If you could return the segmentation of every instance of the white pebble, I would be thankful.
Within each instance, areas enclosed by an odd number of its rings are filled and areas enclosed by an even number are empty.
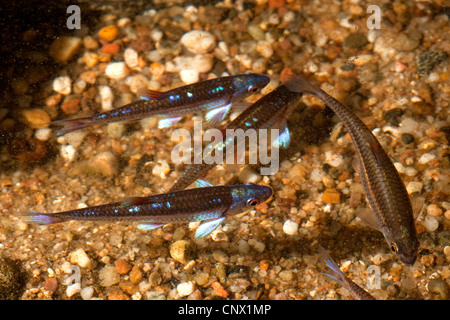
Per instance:
[[[125,124],[122,122],[118,122],[114,123],[109,123],[107,126],[107,132],[110,137],[116,139],[120,139],[125,131]]]
[[[161,41],[161,40],[163,36],[163,32],[159,31],[161,30],[155,29],[151,31],[150,34],[151,39],[155,42],[157,42]]]
[[[417,170],[413,167],[406,167],[405,172],[406,175],[412,177],[418,174],[418,170]]]
[[[91,260],[84,250],[81,248],[80,248],[75,251],[70,253],[69,256],[70,261],[72,264],[76,264],[81,267],[84,268],[85,268],[89,265]]]
[[[112,109],[114,99],[114,95],[111,88],[108,86],[100,86],[99,90],[99,94],[100,96],[102,109],[103,111],[107,111]]]
[[[62,76],[55,78],[53,81],[53,90],[64,95],[67,95],[71,93],[71,87],[72,83],[71,79],[67,76]]]
[[[158,177],[165,178],[165,177],[170,171],[170,166],[165,159],[160,163],[155,165],[152,171],[152,174]]]
[[[116,80],[119,80],[124,78],[129,75],[129,70],[126,65],[125,62],[113,62],[109,64],[108,64],[105,70],[105,74],[108,78]]]
[[[283,230],[286,234],[290,235],[294,235],[297,234],[298,230],[298,226],[300,225],[294,221],[290,220],[286,220],[284,224],[283,225]]]
[[[184,69],[186,70],[181,70],[179,74],[181,79],[185,84],[189,84],[198,82],[199,80],[199,72],[193,69]]]
[[[144,75],[140,74],[137,74],[130,76],[125,79],[125,84],[129,86],[131,92],[137,94],[140,90],[145,89],[147,88],[149,83],[147,79]]]
[[[80,294],[83,300],[90,300],[92,298],[94,291],[94,289],[90,286],[86,286],[88,287],[84,287],[81,291]]]
[[[120,282],[120,275],[117,271],[115,267],[110,265],[107,265],[100,270],[99,275],[100,285],[106,287],[112,286]]]
[[[132,48],[126,48],[124,52],[124,60],[127,66],[132,69],[137,67],[138,65],[138,59],[139,57],[137,51]]]
[[[406,188],[408,193],[408,194],[412,194],[416,192],[421,192],[423,187],[423,183],[419,182],[412,181],[410,182],[409,182]]]
[[[178,284],[177,289],[177,291],[180,297],[184,297],[189,295],[190,294],[195,290],[195,286],[193,282],[192,281],[188,281],[186,282],[185,282]]]
[[[425,164],[432,160],[436,158],[436,156],[435,155],[428,153],[423,154],[419,159],[418,162],[421,164]]]
[[[273,54],[274,52],[271,43],[268,41],[262,40],[264,41],[259,41],[256,47],[257,52],[263,57],[267,59],[269,59]]]
[[[216,43],[215,37],[210,33],[205,31],[199,30],[193,30],[186,33],[181,37],[180,42],[187,50],[194,54],[202,54],[206,53],[210,51],[215,47]]]
[[[64,134],[64,142],[65,142],[76,148],[79,146],[80,146],[87,134],[87,131],[85,130],[78,130]]]
[[[68,144],[61,146],[60,155],[66,160],[70,162],[74,160],[76,154],[76,150],[72,145]]]
[[[315,182],[321,182],[324,174],[320,169],[316,168],[315,168],[311,171],[310,178],[311,180]]]
[[[403,164],[399,162],[395,162],[394,165],[396,169],[399,173],[405,173],[405,169],[406,170]]]
[[[418,122],[417,122],[411,118],[405,118],[400,124],[400,126],[401,132],[405,133],[409,133],[413,132],[417,130],[419,126]]]
[[[68,286],[67,285],[66,291],[66,295],[69,297],[71,297],[77,293],[79,293],[81,290],[81,286],[79,282],[72,284]]]
[[[35,138],[38,140],[43,141],[47,141],[51,135],[52,129],[48,128],[40,128],[42,129],[37,129],[35,132]]]
[[[326,151],[325,153],[326,163],[334,167],[338,167],[342,165],[344,161],[342,155],[334,153],[330,151]]]
[[[439,226],[439,222],[435,217],[428,215],[425,218],[423,223],[425,228],[428,232],[433,232],[437,230]]]
[[[214,63],[214,57],[210,54],[204,54],[202,55],[196,55],[192,57],[176,57],[173,61],[175,64],[175,71],[179,72],[186,69],[192,69],[200,73],[205,73],[209,72],[212,68]]]

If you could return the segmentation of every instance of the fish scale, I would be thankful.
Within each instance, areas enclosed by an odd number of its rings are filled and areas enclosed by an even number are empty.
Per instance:
[[[289,82],[291,90],[315,95],[337,114],[350,134],[358,156],[359,172],[366,195],[377,221],[366,215],[359,216],[372,226],[381,231],[390,247],[397,255],[401,261],[407,265],[411,265],[416,261],[419,245],[414,223],[413,208],[407,191],[394,165],[378,141],[362,121],[348,108],[319,88],[304,79],[292,75],[292,81]]]

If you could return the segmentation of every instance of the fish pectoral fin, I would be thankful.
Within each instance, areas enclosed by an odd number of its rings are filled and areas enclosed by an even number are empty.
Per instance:
[[[197,179],[195,182],[195,187],[198,188],[210,187],[213,185],[211,184],[210,183],[206,181],[201,179]]]
[[[179,116],[174,116],[176,117],[167,118],[159,120],[158,125],[158,127],[159,129],[166,128],[170,127],[180,120],[183,117]]]
[[[232,103],[231,103],[226,104],[226,105],[212,109],[207,112],[205,116],[205,119],[209,125],[213,126],[221,122],[225,117],[228,113],[232,105]]]
[[[281,147],[285,149],[289,146],[290,142],[290,134],[288,126],[287,128],[287,123],[285,119],[280,126],[280,132],[278,138],[276,139],[275,140],[273,144],[274,146],[279,148]]]
[[[382,232],[381,228],[374,212],[369,208],[360,208],[356,209],[356,215],[364,222],[373,228],[381,232]]]
[[[142,223],[144,224],[139,224],[137,227],[138,229],[146,231],[155,229],[160,227],[164,225],[165,224],[160,224],[156,223],[150,224]]]
[[[411,201],[413,212],[413,216],[415,221],[416,220],[420,214],[422,212],[425,200],[424,197],[421,196],[417,194],[413,194],[415,195],[411,196]]]
[[[203,223],[197,228],[195,233],[195,237],[200,239],[208,235],[216,229],[225,219],[225,217],[221,217],[211,220],[207,221]]]

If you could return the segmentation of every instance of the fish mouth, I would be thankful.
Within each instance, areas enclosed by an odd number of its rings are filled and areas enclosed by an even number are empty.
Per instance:
[[[400,261],[407,266],[413,266],[416,260],[416,255],[408,256],[403,255],[399,256]]]

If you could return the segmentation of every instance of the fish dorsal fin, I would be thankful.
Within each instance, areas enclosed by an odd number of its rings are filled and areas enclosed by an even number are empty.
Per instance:
[[[422,211],[424,206],[425,198],[417,194],[415,194],[410,197],[412,206],[414,220],[416,220]]]
[[[140,98],[140,99],[147,100],[157,100],[161,99],[165,97],[166,92],[161,92],[153,90],[147,89],[145,90],[139,90],[138,94]]]
[[[205,116],[205,119],[209,125],[213,126],[221,122],[225,118],[229,111],[232,105],[232,103],[231,103],[226,104],[226,105],[212,109],[207,112]]]
[[[381,232],[381,228],[375,214],[372,209],[365,207],[367,208],[359,208],[355,210],[356,215],[364,222],[373,228]]]
[[[122,201],[122,206],[127,207],[125,206],[140,205],[147,203],[152,202],[149,197],[128,197]]]
[[[216,229],[225,219],[225,217],[221,217],[211,220],[207,221],[203,223],[197,228],[195,233],[195,237],[200,239],[208,235]]]

